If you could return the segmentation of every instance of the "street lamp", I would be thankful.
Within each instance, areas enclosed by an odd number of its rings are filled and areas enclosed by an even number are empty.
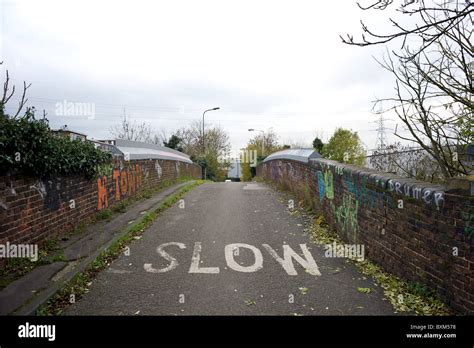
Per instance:
[[[250,128],[251,129],[248,129],[249,132],[256,131],[258,131],[262,133],[262,158],[264,155],[264,133],[266,133],[262,130]]]
[[[213,107],[215,108],[208,109],[203,112],[203,118],[202,127],[203,135],[202,133],[203,149],[203,155],[205,155],[205,113],[209,111],[213,111],[221,109],[218,107]],[[206,178],[206,167],[204,167],[204,181]]]

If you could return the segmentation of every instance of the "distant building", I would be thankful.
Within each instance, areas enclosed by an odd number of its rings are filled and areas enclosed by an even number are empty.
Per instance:
[[[57,130],[52,130],[52,133],[59,136],[64,136],[69,137],[72,141],[77,140],[86,141],[87,135],[82,133],[76,132],[68,129],[66,125],[62,128]]]
[[[464,165],[469,166],[467,167],[471,168],[471,173],[474,174],[474,144],[469,144],[467,147],[467,148]]]
[[[106,142],[104,141],[99,141],[88,139],[86,134],[81,133],[68,129],[66,125],[60,129],[56,130],[52,130],[52,133],[58,136],[68,137],[72,141],[76,140],[85,141],[92,143],[95,147],[100,149],[106,152],[112,153],[114,155],[119,155],[122,153],[116,149],[114,145],[115,145],[115,140],[110,140]]]
[[[242,176],[242,168],[240,159],[236,158],[237,159],[230,159],[229,163],[230,163],[228,170],[227,177],[228,178],[235,181],[240,181],[240,180]]]
[[[115,139],[113,147],[115,149],[122,155],[125,160],[136,160],[155,159],[172,160],[191,164],[193,163],[189,156],[182,152],[166,147],[155,144],[150,144],[142,142],[139,142],[122,139]]]
[[[51,131],[58,136],[64,136],[68,137],[72,140],[76,140],[87,141],[103,151],[111,153],[113,157],[123,158],[127,160],[158,159],[172,160],[192,164],[193,162],[188,155],[179,151],[166,147],[155,144],[150,144],[142,142],[133,141],[122,139],[117,139],[95,140],[87,139],[87,135],[67,129],[65,125],[62,129],[55,130]]]
[[[116,143],[115,139],[110,139],[106,140],[98,140],[99,142],[104,143],[111,145],[115,145]]]

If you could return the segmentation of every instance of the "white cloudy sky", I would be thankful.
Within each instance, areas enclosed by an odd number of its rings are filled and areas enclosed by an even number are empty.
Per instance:
[[[358,48],[342,44],[339,35],[346,33],[360,34],[360,19],[383,31],[389,31],[386,16],[392,12],[362,12],[353,0],[334,1],[296,0],[234,0],[104,1],[0,0],[0,60],[18,85],[24,80],[32,83],[29,93],[29,104],[47,111],[51,126],[57,128],[64,124],[97,139],[110,137],[109,128],[121,120],[124,105],[131,118],[150,123],[158,130],[163,129],[169,133],[202,117],[202,111],[218,105],[222,110],[206,113],[206,122],[220,125],[229,133],[234,152],[244,146],[252,135],[247,128],[272,129],[279,134],[282,142],[298,141],[310,144],[316,133],[323,133],[327,137],[339,126],[358,131],[367,147],[372,149],[375,144],[375,116],[371,111],[373,98],[392,94],[393,78],[378,66],[371,55],[382,56],[385,47]],[[55,116],[55,104],[64,100],[95,103],[96,117],[92,121],[84,117]]]

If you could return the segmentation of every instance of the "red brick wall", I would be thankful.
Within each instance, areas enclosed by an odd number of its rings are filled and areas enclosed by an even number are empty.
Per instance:
[[[386,270],[407,280],[428,285],[437,291],[441,298],[459,313],[474,313],[474,198],[467,192],[461,193],[448,191],[443,187],[399,177],[371,170],[322,159],[316,159],[307,164],[290,160],[272,160],[257,167],[257,174],[297,194],[301,199],[309,197],[316,210],[322,212],[330,226],[347,242],[365,245],[366,256],[380,265]]]
[[[61,235],[82,221],[91,217],[98,211],[112,206],[119,201],[132,196],[145,189],[157,187],[166,180],[173,181],[180,177],[201,178],[201,170],[198,165],[166,160],[138,160],[140,161],[118,162],[102,168],[99,178],[88,180],[82,176],[43,178],[0,176],[0,244],[11,243],[40,243],[48,237]]]

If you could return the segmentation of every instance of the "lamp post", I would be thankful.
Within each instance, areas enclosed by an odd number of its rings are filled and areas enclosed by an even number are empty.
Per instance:
[[[249,132],[256,131],[258,131],[262,133],[262,158],[264,155],[264,133],[266,133],[262,130],[250,128],[251,129],[248,129]]]
[[[215,108],[208,109],[203,112],[202,130],[203,132],[202,136],[203,148],[203,154],[205,157],[205,113],[209,111],[213,111],[221,109],[218,107],[213,107]],[[206,165],[204,168],[204,181],[206,178]]]

